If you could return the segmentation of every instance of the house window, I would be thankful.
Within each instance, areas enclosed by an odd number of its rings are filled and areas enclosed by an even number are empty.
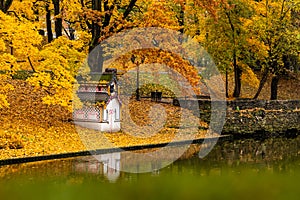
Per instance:
[[[101,87],[99,86],[97,86],[96,92],[101,92]]]
[[[114,86],[113,82],[110,86],[110,93],[113,93],[114,91]]]

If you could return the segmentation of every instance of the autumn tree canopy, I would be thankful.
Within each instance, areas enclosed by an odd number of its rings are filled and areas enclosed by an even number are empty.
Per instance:
[[[228,74],[234,74],[235,89],[233,94],[227,94],[238,98],[241,94],[240,88],[243,81],[250,82],[257,90],[256,99],[264,84],[267,76],[272,73],[272,100],[277,98],[277,88],[280,77],[289,75],[299,68],[300,43],[299,20],[300,4],[298,0],[264,0],[260,1],[238,0],[149,0],[91,0],[0,0],[0,97],[0,107],[10,106],[5,95],[14,88],[9,83],[15,74],[24,71],[30,72],[23,79],[29,82],[38,90],[45,90],[49,95],[42,100],[47,104],[53,104],[71,108],[72,92],[76,74],[90,52],[101,42],[117,33],[134,28],[157,27],[169,29],[183,33],[194,39],[207,50],[221,72],[229,78]],[[133,52],[137,56],[144,54],[145,63],[156,62],[168,65],[184,75],[194,85],[200,78],[193,68],[193,64],[186,58],[180,59],[166,51],[152,49]],[[90,62],[91,71],[99,71],[103,66],[104,56],[108,53],[105,47],[100,46],[97,57]],[[127,70],[131,67],[135,67],[131,60],[132,54],[127,54],[115,62],[119,69]],[[262,77],[259,83],[254,71],[261,70]],[[201,66],[207,65],[205,59],[199,58],[197,64]]]

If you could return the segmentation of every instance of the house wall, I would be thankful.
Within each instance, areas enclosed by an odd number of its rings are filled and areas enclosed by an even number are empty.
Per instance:
[[[101,130],[101,124],[97,123],[101,120],[101,108],[87,107],[83,107],[82,109],[76,110],[74,111],[73,116],[74,122],[75,124],[83,127],[92,129],[97,130]]]
[[[101,108],[95,107],[84,107],[81,109],[75,110],[73,114],[73,116],[74,120],[83,121],[92,121],[99,122],[101,118]]]
[[[107,119],[108,123],[103,123],[102,122],[101,131],[106,132],[115,132],[120,131],[121,127],[120,118],[120,104],[117,98],[115,98],[111,100],[104,111],[104,113],[108,114]]]
[[[78,110],[74,112],[74,123],[77,125],[87,128],[101,131],[106,132],[115,132],[120,131],[121,127],[120,118],[120,104],[119,99],[115,98],[110,101],[106,107],[106,109],[102,108],[102,107],[98,109],[92,107],[81,109],[83,110]]]

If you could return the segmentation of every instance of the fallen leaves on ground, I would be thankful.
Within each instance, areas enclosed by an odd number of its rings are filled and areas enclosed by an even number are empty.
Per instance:
[[[13,80],[12,84],[16,88],[7,96],[11,107],[0,110],[0,159],[16,158],[72,152],[95,149],[119,147],[149,144],[166,143],[173,141],[187,140],[204,137],[207,131],[203,130],[209,126],[192,115],[190,111],[183,110],[179,107],[175,107],[169,104],[155,103],[148,100],[138,101],[131,100],[128,106],[122,113],[122,131],[115,133],[105,133],[76,126],[69,122],[72,117],[71,113],[59,106],[51,106],[42,104],[42,97],[46,95],[46,91],[37,91],[24,81],[18,80]],[[163,121],[160,120],[161,113],[151,112],[152,107],[157,107],[153,110],[161,109],[165,112],[165,117]],[[185,122],[181,121],[185,118]],[[134,126],[131,126],[133,122]]]
[[[9,158],[33,156],[77,151],[85,149],[73,125],[67,122],[71,115],[68,111],[59,106],[50,106],[42,103],[42,97],[46,95],[46,92],[37,90],[24,81],[18,80],[13,80],[12,85],[16,88],[8,94],[8,99],[10,104],[10,108],[0,109],[0,146],[4,146],[0,150],[0,159],[5,159]],[[4,144],[15,143],[10,145],[6,145]]]

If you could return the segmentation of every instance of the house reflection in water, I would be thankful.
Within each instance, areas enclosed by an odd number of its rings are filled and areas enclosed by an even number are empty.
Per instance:
[[[96,159],[103,163],[103,174],[111,181],[116,181],[118,178],[120,174],[120,163],[121,153],[117,152],[118,153],[112,153],[100,155],[95,156]]]
[[[113,182],[117,180],[120,175],[120,171],[134,173],[139,173],[152,172],[153,175],[159,174],[160,170],[175,161],[176,159],[181,158],[185,159],[199,152],[200,146],[193,146],[187,149],[183,144],[182,146],[170,147],[165,147],[163,152],[159,149],[138,150],[131,152],[132,151],[127,151],[111,153],[98,155],[82,157],[77,159],[74,164],[74,171],[82,173],[89,173],[102,175],[103,174],[108,180]]]
[[[93,157],[94,156],[85,157],[78,159],[77,160],[74,164],[74,171],[78,172],[87,173],[97,174],[104,175],[108,180],[113,182],[117,180],[120,175],[120,161],[121,155],[118,151],[118,153],[111,153],[98,155]]]

